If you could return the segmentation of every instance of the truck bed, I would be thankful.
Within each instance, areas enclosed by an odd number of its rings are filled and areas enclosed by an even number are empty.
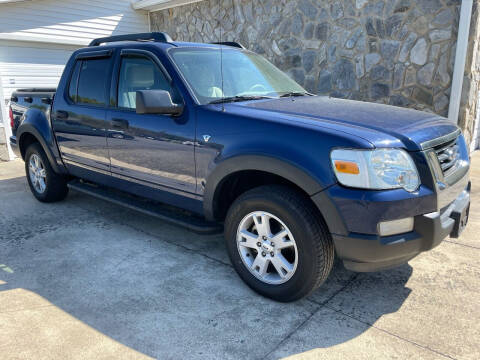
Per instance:
[[[31,107],[35,107],[40,110],[45,111],[49,110],[51,103],[55,94],[56,90],[55,88],[30,88],[26,89],[19,89],[12,93],[10,101],[10,105],[12,110],[14,121],[14,125],[12,129],[13,134],[15,135],[17,127],[18,127],[20,118],[27,109]]]

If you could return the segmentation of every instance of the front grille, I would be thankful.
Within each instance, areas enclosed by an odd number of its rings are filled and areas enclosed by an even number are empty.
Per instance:
[[[457,143],[457,138],[450,141],[435,147],[434,148],[436,154],[444,176],[448,176],[455,171],[456,165],[460,157],[460,149]]]

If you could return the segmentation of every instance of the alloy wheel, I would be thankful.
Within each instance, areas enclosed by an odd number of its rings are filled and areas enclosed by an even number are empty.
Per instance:
[[[32,184],[35,190],[40,194],[44,193],[46,189],[46,171],[43,162],[37,154],[32,154],[29,161],[29,176]]]
[[[298,262],[298,252],[296,242],[291,232],[282,220],[274,215],[264,211],[255,211],[245,216],[239,224],[237,232],[237,248],[243,263],[254,276],[263,282],[269,284],[278,285],[287,282],[294,274],[297,268]]]

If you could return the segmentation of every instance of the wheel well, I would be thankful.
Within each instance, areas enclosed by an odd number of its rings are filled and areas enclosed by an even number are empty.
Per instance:
[[[25,158],[25,154],[26,150],[31,144],[39,142],[37,138],[33,135],[30,133],[24,133],[19,140],[19,146],[22,158],[23,159]]]
[[[305,191],[296,184],[278,175],[272,173],[256,170],[243,170],[231,174],[221,181],[215,193],[213,201],[214,202],[213,206],[214,216],[216,220],[223,221],[231,204],[242,194],[247,191],[260,186],[265,185],[281,184],[295,189],[304,195],[308,201],[313,202]]]

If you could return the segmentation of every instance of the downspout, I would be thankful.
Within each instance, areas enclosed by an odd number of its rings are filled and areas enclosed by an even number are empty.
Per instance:
[[[151,27],[150,10],[145,9],[142,7],[137,8],[136,6],[135,6],[138,1],[134,1],[132,0],[130,3],[130,5],[133,11],[137,11],[146,12],[146,14],[148,18],[148,32],[152,32]]]
[[[16,157],[10,147],[10,143],[9,139],[12,134],[10,127],[10,123],[7,109],[4,97],[2,82],[2,78],[0,75],[0,122],[3,122],[3,126],[5,137],[5,145],[7,149],[7,157],[9,158],[4,160],[12,160]]]
[[[468,48],[469,32],[472,12],[473,0],[462,0],[461,5],[459,24],[458,35],[452,83],[448,115],[448,119],[458,125],[463,82],[465,70],[466,57]]]
[[[147,13],[148,18],[148,22],[149,32],[152,32],[151,23],[151,13],[149,10]]]

